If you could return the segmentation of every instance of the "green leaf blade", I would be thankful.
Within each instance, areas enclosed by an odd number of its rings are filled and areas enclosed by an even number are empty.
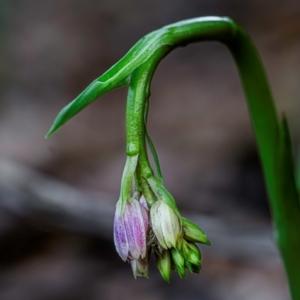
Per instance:
[[[162,46],[162,37],[165,33],[166,30],[160,29],[147,35],[141,39],[129,50],[127,54],[101,76],[95,80],[78,96],[70,103],[61,110],[55,119],[53,124],[45,137],[46,138],[50,136],[69,120],[100,96],[112,90],[124,86],[128,86],[132,72],[148,59],[158,48]]]
[[[97,98],[110,90],[108,85],[104,82],[105,83],[96,80],[90,84],[85,90],[70,103],[61,110],[55,119],[53,124],[48,132],[45,137],[47,138],[50,136],[69,120]]]

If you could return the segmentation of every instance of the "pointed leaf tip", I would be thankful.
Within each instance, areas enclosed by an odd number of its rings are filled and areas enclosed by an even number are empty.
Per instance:
[[[48,139],[55,131],[54,129],[53,131],[53,127],[52,129],[53,125],[49,130],[44,137],[46,139]]]
[[[132,72],[147,60],[158,49],[164,45],[162,38],[167,29],[163,28],[147,35],[136,43],[127,53],[124,57],[122,57],[119,61],[103,74],[95,80],[79,95],[70,103],[60,111],[48,133],[46,134],[46,138],[50,136],[69,120],[83,109],[102,95],[112,90],[125,86],[129,84]]]

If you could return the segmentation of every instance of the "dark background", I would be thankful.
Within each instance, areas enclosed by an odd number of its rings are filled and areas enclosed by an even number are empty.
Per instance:
[[[69,0],[58,1],[24,0],[0,0],[0,250],[0,300],[52,300],[139,299],[148,300],[173,299],[234,300],[289,299],[284,273],[278,252],[272,241],[271,221],[254,138],[242,90],[234,63],[225,47],[217,43],[202,43],[178,49],[170,54],[160,65],[153,80],[149,119],[149,129],[158,151],[167,187],[176,199],[182,212],[202,227],[212,242],[212,247],[201,246],[203,253],[203,269],[200,275],[189,275],[181,281],[175,273],[170,284],[165,283],[160,277],[153,261],[150,270],[150,279],[133,279],[129,265],[123,263],[114,250],[112,239],[112,227],[114,206],[118,196],[122,171],[125,160],[125,119],[126,89],[113,91],[91,105],[73,119],[48,140],[43,138],[58,111],[127,52],[132,45],[145,34],[164,25],[187,18],[210,15],[225,15],[234,19],[248,31],[262,56],[278,108],[287,114],[295,146],[299,137],[300,91],[300,2],[291,0],[284,1],[234,0],[175,0],[171,1]]]

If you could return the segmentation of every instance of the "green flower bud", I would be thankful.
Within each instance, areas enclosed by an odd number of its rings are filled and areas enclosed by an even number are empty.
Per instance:
[[[199,274],[201,269],[201,263],[198,265],[192,265],[192,271],[193,269],[192,273],[196,273]]]
[[[199,273],[201,269],[201,263],[200,263],[197,265],[195,265],[186,260],[185,261],[185,266],[191,273],[195,273],[199,274]]]
[[[162,201],[157,201],[152,205],[150,212],[152,229],[157,239],[161,246],[165,249],[169,249],[175,247],[181,243],[182,239],[182,232],[181,223],[179,217],[169,205]]]
[[[172,248],[171,251],[172,259],[174,263],[175,267],[175,268],[177,272],[181,278],[185,278],[186,274],[185,265],[185,260],[183,254],[180,252],[181,251],[175,248]]]
[[[200,251],[197,246],[193,243],[190,243],[185,240],[183,240],[181,250],[186,260],[193,264],[197,265],[200,264],[201,260],[201,255]]]
[[[189,261],[185,260],[185,266],[192,274],[193,272],[193,266],[192,265]]]
[[[191,250],[192,251],[196,254],[200,261],[201,261],[201,252],[197,245],[194,243],[189,243],[189,247]]]
[[[159,270],[161,275],[165,281],[170,282],[171,266],[171,259],[170,254],[168,250],[164,250],[162,254],[163,255],[156,255],[156,260],[157,266]]]
[[[191,242],[195,242],[204,244],[209,245],[211,245],[206,235],[201,228],[200,229],[197,225],[185,218],[180,218],[182,219],[182,223],[184,236],[185,239]]]
[[[178,273],[181,278],[185,278],[186,276],[186,269],[184,268],[180,269],[182,268],[176,268],[177,273]]]

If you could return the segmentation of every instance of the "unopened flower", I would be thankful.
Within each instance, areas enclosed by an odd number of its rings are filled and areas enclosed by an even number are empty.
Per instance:
[[[170,282],[171,264],[171,259],[170,255],[169,250],[165,250],[160,254],[156,254],[156,263],[161,275],[165,281]]]
[[[185,278],[186,274],[185,263],[185,259],[183,255],[179,249],[173,248],[171,250],[172,260],[174,264],[175,269],[181,278]]]
[[[125,204],[124,212],[122,214],[122,206],[120,201],[117,202],[114,220],[114,239],[116,250],[120,256],[124,261],[128,261],[142,259],[146,258],[146,250],[147,246],[146,239],[148,227],[148,214],[146,210],[140,202],[134,199],[133,199]]]
[[[159,243],[164,249],[168,249],[174,247],[178,247],[176,246],[181,243],[182,235],[181,223],[179,217],[169,205],[162,201],[155,202],[151,208],[150,213],[152,229]]]
[[[135,279],[139,276],[149,278],[148,265],[149,267],[149,254],[146,254],[145,258],[134,259],[130,261],[132,269],[133,274]]]
[[[188,242],[185,240],[183,240],[181,250],[186,260],[190,263],[194,265],[200,265],[201,261],[201,253],[197,246],[193,243]]]
[[[210,242],[206,235],[201,228],[189,220],[185,218],[181,217],[183,229],[184,236],[184,240],[185,239],[191,242],[195,242],[204,244],[209,245],[210,245]]]

